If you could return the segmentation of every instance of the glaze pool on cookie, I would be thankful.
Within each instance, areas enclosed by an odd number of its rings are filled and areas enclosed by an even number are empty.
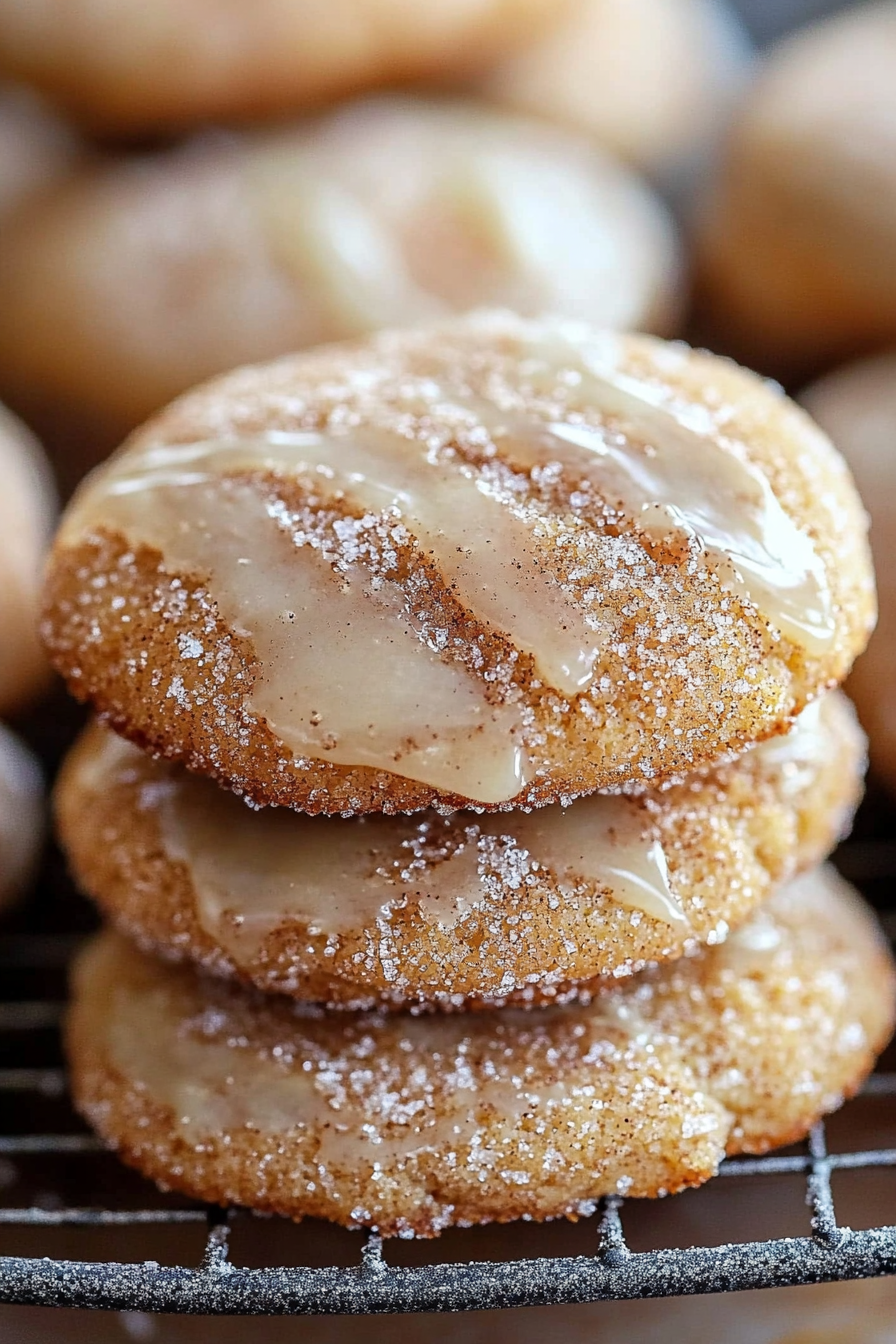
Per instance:
[[[508,998],[534,1002],[593,992],[593,977],[626,975],[650,960],[666,960],[726,938],[778,884],[823,858],[848,827],[861,789],[865,745],[847,701],[833,693],[803,712],[791,733],[760,745],[729,765],[637,799],[596,793],[569,806],[493,814],[423,812],[407,817],[306,817],[286,809],[253,809],[213,783],[151,759],[112,733],[92,727],[65,764],[55,795],[60,838],[81,885],[122,930],[167,957],[189,957],[219,974],[239,976],[261,987],[340,1006],[433,1004],[448,1009]]]

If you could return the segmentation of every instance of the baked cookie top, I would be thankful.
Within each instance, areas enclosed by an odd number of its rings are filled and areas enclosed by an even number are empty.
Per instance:
[[[650,338],[597,332],[582,324],[480,313],[432,327],[385,334],[231,374],[173,403],[84,484],[67,513],[49,565],[43,629],[50,656],[73,690],[126,736],[261,801],[326,812],[401,811],[431,805],[500,808],[568,800],[581,793],[663,782],[784,730],[811,698],[843,677],[867,641],[876,610],[864,514],[845,466],[825,436],[775,387],[723,360]]]
[[[892,1027],[894,980],[890,955],[869,910],[833,873],[815,872],[780,892],[727,944],[617,983],[585,1006],[419,1017],[397,1014],[333,1014],[240,989],[146,957],[111,932],[92,942],[77,963],[67,1047],[76,1104],[121,1156],[149,1176],[200,1199],[379,1228],[384,1233],[432,1235],[452,1224],[584,1215],[604,1194],[659,1195],[707,1180],[726,1152],[756,1152],[797,1139],[860,1084]]]
[[[592,993],[594,976],[619,976],[722,940],[779,884],[825,857],[848,826],[860,793],[865,743],[846,697],[833,692],[803,711],[791,732],[749,750],[736,761],[636,798],[600,794],[527,812],[441,815],[433,810],[406,817],[307,817],[286,809],[253,809],[214,783],[150,758],[111,732],[90,727],[64,766],[55,797],[60,836],[76,879],[115,923],[149,949],[306,1000],[358,1008],[377,1003],[469,1008],[497,1000],[536,1002]]]

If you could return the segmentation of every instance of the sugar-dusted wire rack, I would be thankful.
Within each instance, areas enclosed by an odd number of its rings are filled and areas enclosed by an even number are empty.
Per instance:
[[[429,1243],[431,1264],[401,1264],[402,1245],[347,1232],[355,1263],[304,1263],[275,1248],[293,1225],[176,1201],[120,1168],[76,1119],[68,1103],[58,1040],[67,964],[89,916],[65,884],[57,856],[50,864],[49,890],[31,918],[19,916],[0,943],[0,1240],[15,1253],[0,1257],[0,1302],[204,1314],[303,1314],[461,1310],[717,1292],[863,1278],[896,1273],[896,1169],[893,1175],[893,1218],[859,1231],[839,1225],[832,1184],[839,1174],[896,1168],[896,1071],[880,1070],[870,1079],[862,1096],[879,1110],[873,1145],[856,1148],[848,1116],[862,1101],[850,1102],[834,1127],[839,1137],[831,1141],[820,1123],[804,1146],[778,1154],[727,1161],[711,1187],[663,1204],[663,1208],[689,1199],[691,1245],[629,1247],[625,1226],[645,1204],[607,1198],[589,1224],[577,1229],[579,1254],[528,1254],[525,1236],[537,1251],[539,1228],[517,1229],[516,1258],[462,1258],[475,1233],[455,1233],[444,1263],[438,1259],[442,1242]],[[747,1185],[761,1188],[764,1200],[775,1181],[803,1179],[808,1211],[804,1235],[774,1235],[734,1241],[725,1239],[728,1192]],[[872,798],[861,816],[858,837],[840,851],[840,866],[874,900],[896,935],[896,913],[888,910],[896,869],[891,807]],[[186,1227],[198,1232],[194,1264],[107,1258],[127,1230],[171,1237]],[[274,1267],[241,1266],[231,1249],[234,1233],[259,1229]],[[56,1258],[39,1240],[61,1229],[75,1237],[103,1233],[82,1258]],[[709,1190],[714,1190],[712,1220],[700,1219]],[[97,1160],[107,1164],[100,1182],[86,1168]],[[31,1254],[19,1254],[16,1237],[25,1237]]]

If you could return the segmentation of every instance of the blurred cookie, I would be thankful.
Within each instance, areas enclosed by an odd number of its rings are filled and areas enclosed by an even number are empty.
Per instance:
[[[601,145],[652,174],[670,175],[698,157],[715,136],[745,67],[748,44],[733,12],[723,0],[580,0],[562,9],[554,26],[498,67],[484,87],[493,98],[525,111],[564,123],[588,133]]]
[[[5,217],[15,208],[73,169],[80,154],[77,138],[31,91],[11,86],[0,85],[0,217]]]
[[[43,779],[36,758],[12,732],[0,724],[0,909],[20,895],[36,865],[43,836],[45,815]]]
[[[108,932],[90,945],[77,964],[66,1038],[75,1102],[108,1143],[146,1175],[203,1201],[245,1204],[296,1218],[314,1216],[394,1234],[434,1235],[448,1225],[585,1215],[601,1194],[660,1195],[712,1177],[724,1152],[756,1152],[803,1137],[814,1121],[859,1086],[892,1028],[894,985],[891,958],[868,908],[831,872],[815,871],[777,894],[729,943],[618,983],[584,1006],[418,1017],[396,1014],[331,1014],[162,964]]]
[[[701,227],[699,267],[705,323],[714,340],[761,369],[779,374],[804,374],[858,350],[896,341],[896,275],[891,261],[896,247],[896,3],[889,1],[856,7],[788,39],[775,52],[747,98],[732,135],[719,180],[709,200]]]
[[[73,0],[0,0],[0,72],[34,86],[79,118],[109,134],[183,128],[208,121],[275,117],[374,87],[414,81],[458,79],[482,69],[536,32],[556,12],[558,0],[477,0],[473,4],[447,0],[335,0],[310,4],[305,0],[257,0],[251,4],[215,0]]]
[[[571,993],[569,982],[639,970],[647,961],[670,959],[723,940],[780,883],[823,859],[848,827],[861,790],[865,744],[846,698],[834,692],[805,710],[790,733],[748,751],[735,762],[665,791],[651,790],[637,799],[595,794],[571,804],[512,814],[350,818],[304,817],[284,808],[255,811],[213,783],[151,759],[113,734],[93,726],[70,755],[56,789],[56,809],[61,839],[77,881],[122,930],[151,950],[306,1000],[353,1008],[435,1002],[446,1008],[503,999],[545,1000]]]
[[[37,441],[16,418],[0,407],[0,713],[6,714],[27,702],[43,685],[48,671],[37,633],[39,594],[42,561],[50,540],[55,513],[55,495],[47,463]]]
[[[886,354],[844,367],[805,390],[800,399],[847,457],[871,516],[871,541],[875,558],[880,606],[880,621],[868,648],[851,675],[848,688],[869,734],[873,767],[892,785],[896,786],[896,538],[896,354]]]
[[[806,703],[845,675],[872,628],[874,599],[863,512],[841,459],[808,417],[771,386],[724,360],[644,337],[621,336],[558,320],[525,322],[508,314],[480,314],[239,371],[172,404],[83,486],[65,518],[48,570],[43,628],[52,659],[75,694],[131,740],[224,782],[253,800],[330,813],[415,810],[426,806],[504,808],[568,800],[581,793],[659,784],[786,729]]]
[[[177,394],[215,373],[315,344],[489,304],[533,314],[556,311],[611,327],[668,331],[680,307],[681,270],[674,227],[662,203],[632,173],[573,135],[471,102],[437,104],[390,97],[354,105],[308,125],[253,138],[203,136],[164,154],[126,159],[77,178],[10,225],[0,240],[0,379],[21,398],[57,401],[126,431]]]

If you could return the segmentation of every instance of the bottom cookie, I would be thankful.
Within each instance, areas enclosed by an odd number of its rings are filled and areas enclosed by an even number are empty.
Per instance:
[[[859,1086],[893,1027],[894,967],[870,911],[831,870],[818,870],[780,891],[728,943],[609,986],[588,1005],[421,1018],[382,1013],[332,1014],[281,998],[268,997],[152,960],[112,932],[95,939],[78,960],[68,1027],[68,1050],[76,1104],[108,1143],[143,1174],[204,1201],[243,1204],[297,1218],[316,1216],[389,1234],[434,1235],[452,1224],[583,1216],[604,1193],[657,1196],[706,1181],[726,1153],[757,1152],[795,1140]]]

